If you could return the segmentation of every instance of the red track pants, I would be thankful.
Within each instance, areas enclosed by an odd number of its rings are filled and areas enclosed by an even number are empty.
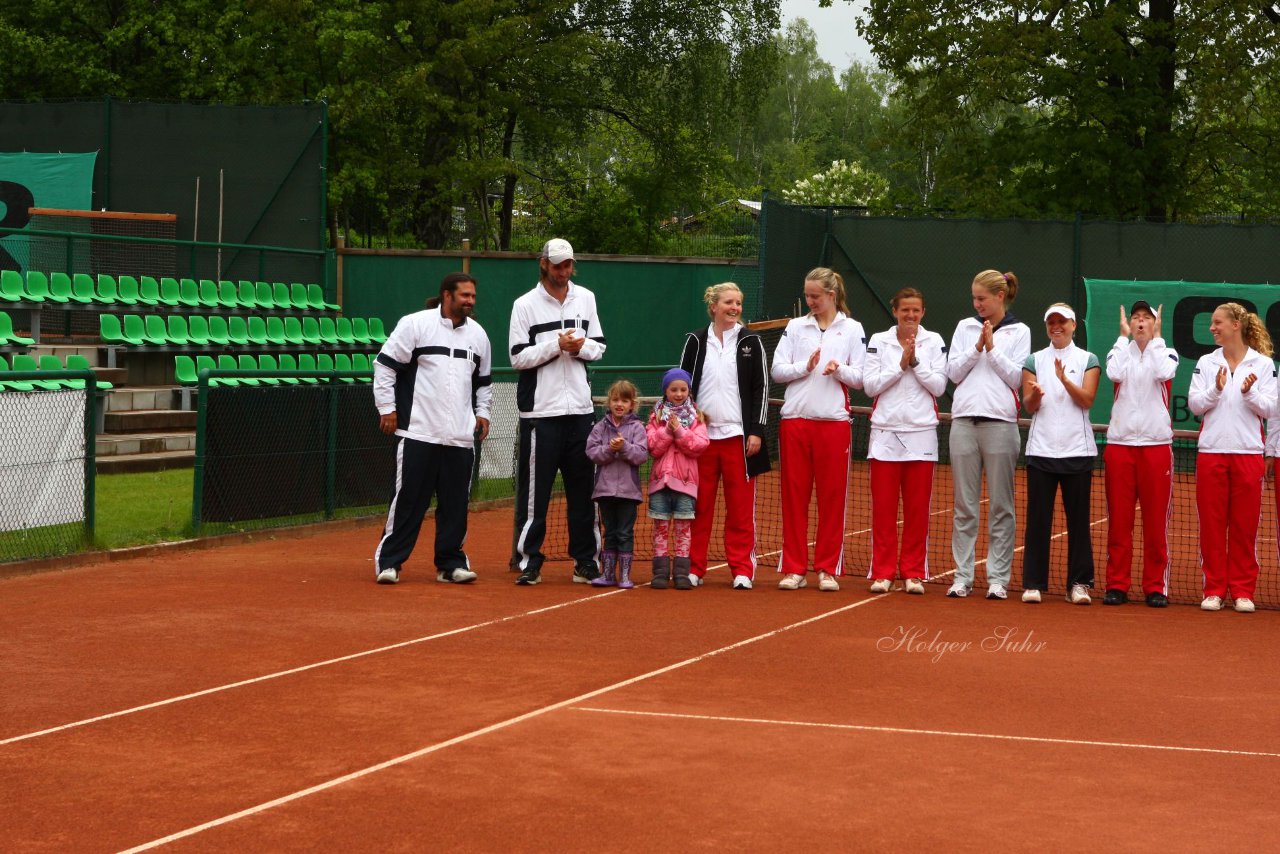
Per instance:
[[[875,579],[893,579],[899,572],[902,578],[928,579],[927,550],[929,519],[934,463],[930,461],[884,461],[872,459],[870,463],[870,485],[872,501],[872,563],[868,577]],[[898,552],[898,516],[899,498],[902,505],[903,526],[900,558]]]
[[[1229,454],[1201,452],[1197,455],[1196,490],[1200,528],[1201,566],[1204,577],[1203,595],[1252,599],[1259,570],[1256,549],[1261,507],[1265,460],[1261,454]]]
[[[692,574],[703,577],[707,570],[707,557],[715,513],[718,482],[723,478],[725,503],[724,542],[726,561],[733,575],[754,579],[756,565],[755,536],[755,483],[747,477],[743,436],[713,440],[698,459],[699,482],[690,553]],[[761,453],[767,453],[762,446]]]
[[[836,575],[843,573],[843,545],[851,434],[850,424],[846,421],[830,421],[789,418],[781,422],[779,437],[783,528],[783,546],[779,572],[790,574],[805,574],[808,567],[809,505],[816,486],[818,519],[813,558],[813,569]]]
[[[1133,446],[1109,444],[1104,448],[1105,486],[1109,521],[1107,543],[1106,589],[1128,592],[1132,582],[1133,529],[1135,521],[1135,504],[1140,503],[1143,517],[1143,557],[1142,594],[1168,593],[1169,551],[1167,534],[1171,508],[1173,463],[1171,444]]]

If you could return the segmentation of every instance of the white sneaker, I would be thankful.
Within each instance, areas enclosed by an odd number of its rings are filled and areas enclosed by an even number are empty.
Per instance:
[[[1209,611],[1217,611],[1221,610],[1223,603],[1222,597],[1216,596],[1209,596],[1204,598],[1200,606],[1202,610]]]
[[[376,582],[379,584],[394,584],[398,583],[398,569],[393,567],[383,569],[376,574]]]
[[[870,586],[869,591],[875,594],[882,594],[890,592],[892,583],[891,579],[880,578],[873,581]]]
[[[1008,595],[1006,587],[997,583],[989,585],[986,595],[986,599],[991,599],[1006,600]]]
[[[1023,592],[1021,599],[1025,603],[1041,603],[1041,591],[1034,589],[1028,589]]]
[[[819,590],[828,592],[839,591],[839,585],[834,575],[824,572],[819,572]]]
[[[956,581],[949,588],[946,595],[951,598],[964,598],[969,595],[971,588],[962,582]]]
[[[474,582],[478,576],[475,572],[462,567],[451,570],[437,572],[437,581],[444,583],[456,583],[460,584]]]
[[[688,577],[690,583],[692,587],[697,587],[702,586],[703,582],[703,578],[691,572]]]
[[[732,589],[738,589],[749,590],[753,588],[753,583],[751,578],[747,576],[739,575],[734,577],[732,583]]]
[[[804,575],[795,573],[787,573],[778,584],[778,588],[784,590],[795,590],[806,586],[807,583]]]
[[[923,582],[917,578],[907,578],[904,583],[905,591],[909,594],[920,595],[924,594],[925,590]]]
[[[1251,599],[1243,598],[1238,598],[1234,600],[1234,608],[1237,612],[1244,613],[1251,613],[1255,612],[1255,604]]]
[[[1077,584],[1072,586],[1066,598],[1071,604],[1088,605],[1091,603],[1088,587],[1081,584]]]

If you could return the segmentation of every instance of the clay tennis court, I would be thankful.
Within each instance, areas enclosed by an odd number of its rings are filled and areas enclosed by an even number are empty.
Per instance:
[[[925,597],[870,596],[857,578],[835,593],[777,591],[767,571],[753,592],[731,591],[721,568],[697,591],[601,591],[570,583],[569,564],[549,564],[540,587],[517,588],[505,568],[510,541],[510,510],[474,514],[469,549],[481,579],[471,587],[438,584],[419,550],[396,587],[374,585],[370,556],[380,525],[321,528],[199,550],[179,551],[0,579],[0,795],[5,805],[0,848],[7,851],[240,850],[1027,850],[1190,850],[1260,841],[1274,815],[1265,786],[1280,770],[1280,680],[1274,612],[1206,614],[1192,607],[1079,608],[1055,596],[1042,605],[945,598],[935,585]]]

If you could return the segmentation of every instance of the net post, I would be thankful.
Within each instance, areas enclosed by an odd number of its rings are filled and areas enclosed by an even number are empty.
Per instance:
[[[199,372],[197,386],[197,425],[195,458],[193,463],[192,528],[194,536],[199,536],[202,524],[202,501],[205,459],[206,455],[208,392],[211,370],[205,367]]]

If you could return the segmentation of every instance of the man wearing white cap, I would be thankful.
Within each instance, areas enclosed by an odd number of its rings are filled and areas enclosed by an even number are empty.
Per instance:
[[[557,470],[562,474],[567,510],[570,554],[575,562],[573,582],[588,583],[598,575],[599,536],[592,497],[594,470],[584,448],[593,425],[594,408],[585,363],[599,360],[607,350],[592,292],[570,281],[574,270],[574,252],[569,242],[559,238],[546,241],[539,260],[540,280],[533,289],[516,300],[512,309],[509,340],[511,364],[518,371],[517,396],[520,424],[513,561],[520,572],[517,585],[539,584],[547,510]]]

